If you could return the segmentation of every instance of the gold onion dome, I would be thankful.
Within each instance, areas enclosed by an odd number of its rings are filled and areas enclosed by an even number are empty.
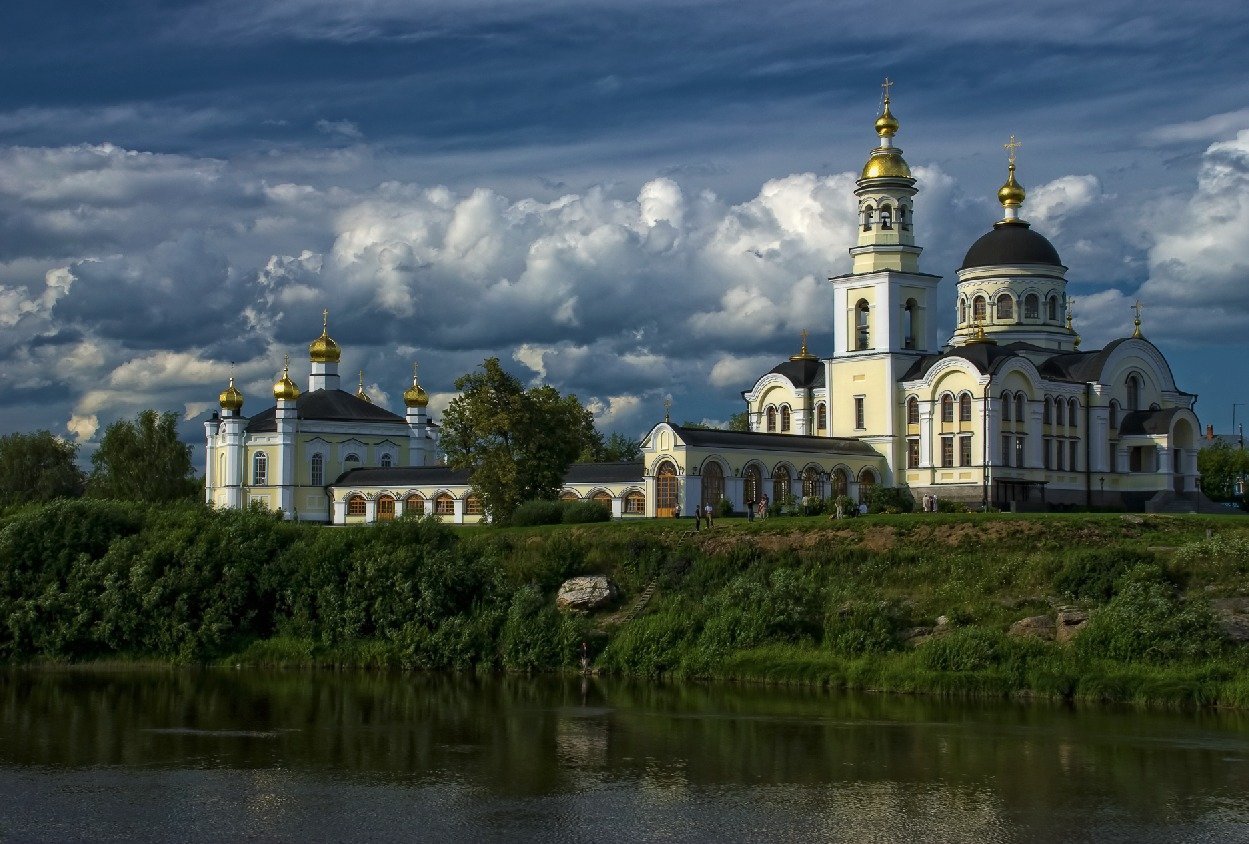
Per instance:
[[[289,377],[289,360],[287,360],[280,379],[275,382],[273,390],[275,400],[294,400],[298,398],[300,394],[299,389]]]
[[[911,172],[899,149],[892,145],[892,139],[899,127],[899,122],[891,112],[888,94],[884,97],[882,112],[873,125],[881,143],[872,153],[861,174],[861,179],[890,178],[911,178]],[[886,85],[892,85],[886,79]]]
[[[1000,202],[1004,208],[1017,208],[1023,204],[1026,194],[1023,186],[1018,183],[1015,176],[1015,165],[1013,161],[1008,165],[1008,179],[1000,188],[997,195]]]
[[[366,392],[364,384],[364,373],[362,369],[359,374],[359,385],[356,393],[356,397],[364,401],[371,403],[371,399]]]
[[[228,387],[219,394],[219,404],[222,409],[237,412],[240,410],[244,402],[244,396],[235,386],[233,377],[231,374]]]
[[[882,114],[878,118],[875,123],[875,129],[879,137],[893,137],[896,133],[900,125],[898,121],[891,113],[889,106],[889,99],[885,97]]]
[[[338,363],[341,356],[341,350],[337,343],[328,335],[328,310],[323,312],[323,330],[321,335],[309,345],[309,355],[312,362],[321,363]]]
[[[414,373],[411,387],[404,391],[403,396],[405,406],[411,408],[422,408],[427,406],[429,402],[429,397],[425,390],[419,384],[416,372],[416,367],[414,363]]]

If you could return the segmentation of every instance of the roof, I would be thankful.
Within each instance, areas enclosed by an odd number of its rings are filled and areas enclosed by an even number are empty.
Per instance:
[[[414,467],[360,468],[349,470],[341,475],[333,482],[333,486],[378,487],[451,486],[469,484],[469,470],[452,468],[444,465]],[[576,463],[571,465],[565,474],[564,483],[614,483],[643,482],[643,465],[640,461],[632,462],[598,463]]]
[[[1167,435],[1170,431],[1173,420],[1177,414],[1184,412],[1182,408],[1174,407],[1160,410],[1142,410],[1129,412],[1124,415],[1120,424],[1119,433],[1123,435]]]
[[[982,373],[989,373],[998,367],[1003,360],[1020,356],[1020,347],[1031,348],[1030,344],[1010,344],[1002,345],[992,342],[982,342],[953,347],[942,353],[922,356],[914,361],[899,380],[910,381],[923,377],[932,367],[942,360],[955,357],[967,360],[975,366]]]
[[[785,434],[731,431],[673,426],[674,430],[687,446],[715,448],[753,448],[760,449],[839,452],[878,456],[878,452],[868,444],[857,439]]]
[[[564,482],[568,484],[581,483],[613,483],[642,482],[644,473],[642,461],[628,462],[573,463],[565,473]]]
[[[1063,267],[1055,247],[1043,236],[1032,230],[1026,222],[998,222],[992,230],[979,238],[968,250],[960,269],[965,269],[973,267],[1024,264],[1037,264]]]
[[[798,388],[817,388],[825,385],[825,369],[822,362],[818,359],[807,359],[790,360],[780,363],[769,372],[779,374],[785,377]]]
[[[406,424],[406,420],[402,417],[343,390],[320,389],[315,391],[301,393],[296,400],[297,419],[305,420],[352,422],[365,424],[390,423]],[[276,432],[276,407],[271,407],[249,418],[246,429],[247,433]]]

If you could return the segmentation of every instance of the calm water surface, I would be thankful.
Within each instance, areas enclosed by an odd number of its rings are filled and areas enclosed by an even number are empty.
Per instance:
[[[1244,714],[1164,713],[1039,705],[981,704],[728,685],[665,685],[571,679],[487,679],[366,674],[211,672],[92,672],[0,673],[0,840],[317,841],[887,841],[1060,842],[1249,841],[1249,717]]]

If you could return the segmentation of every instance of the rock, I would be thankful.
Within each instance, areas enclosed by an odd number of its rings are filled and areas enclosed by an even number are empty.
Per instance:
[[[931,636],[935,628],[924,626],[913,627],[903,631],[900,635],[903,641],[908,641],[920,639],[925,639]]]
[[[1055,637],[1058,642],[1064,644],[1069,642],[1078,636],[1087,625],[1090,615],[1088,611],[1070,607],[1063,607],[1058,609],[1056,617],[1056,625]]]
[[[1008,635],[1023,638],[1036,638],[1048,641],[1054,640],[1056,636],[1056,627],[1054,619],[1047,615],[1040,615],[1021,619],[1009,627]]]
[[[946,627],[950,624],[950,620],[948,616],[943,615],[936,618],[936,623],[937,627]]]
[[[1142,516],[1131,514],[1125,514],[1121,516],[1121,520],[1126,523],[1136,525],[1140,525],[1144,524],[1145,520]]]
[[[605,576],[582,576],[568,579],[561,585],[556,598],[556,604],[558,608],[576,612],[588,612],[610,604],[618,597],[618,591],[614,583]]]
[[[1249,598],[1242,597],[1238,598],[1228,598],[1212,601],[1212,606],[1226,639],[1237,644],[1249,643]]]

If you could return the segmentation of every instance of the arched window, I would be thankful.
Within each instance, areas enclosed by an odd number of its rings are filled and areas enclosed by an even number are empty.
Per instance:
[[[906,419],[907,425],[918,425],[920,422],[919,402],[917,397],[913,396],[907,399]]]
[[[871,348],[870,341],[870,306],[866,300],[860,299],[856,305],[856,350],[867,350]]]
[[[1109,412],[1108,427],[1112,433],[1116,433],[1119,425],[1119,417],[1120,409],[1116,400],[1111,400],[1109,407]]]
[[[436,515],[454,515],[454,498],[448,493],[441,493],[435,497],[434,504],[434,511]]]
[[[1043,411],[1043,424],[1050,425],[1053,421],[1053,404],[1052,399],[1047,395],[1044,400]]]
[[[772,503],[784,503],[791,497],[791,476],[788,467],[779,464],[774,470],[772,478],[773,482]]]
[[[909,349],[914,349],[918,348],[917,332],[918,304],[915,299],[908,299],[905,305],[904,314],[904,348]]]
[[[267,485],[267,455],[262,452],[256,452],[253,457],[253,472],[252,485]]]
[[[1015,399],[1015,422],[1022,423],[1026,422],[1025,406],[1026,396],[1021,392],[1016,394]]]
[[[1055,295],[1051,295],[1047,301],[1047,310],[1048,320],[1052,322],[1058,322],[1058,297]]]
[[[714,508],[724,496],[724,475],[722,467],[714,461],[710,461],[702,468],[702,502],[704,506],[710,503]]]
[[[1126,381],[1127,407],[1128,411],[1135,411],[1140,409],[1141,393],[1141,388],[1140,379],[1134,374],[1128,376]]]
[[[311,458],[310,477],[310,482],[312,486],[324,486],[324,458],[322,454],[318,453],[314,453]]]
[[[676,467],[671,461],[664,461],[658,468],[656,478],[656,495],[657,515],[663,517],[671,516],[677,504],[678,496],[678,480]]]
[[[483,502],[481,496],[474,494],[470,494],[465,501],[465,515],[476,516],[480,516],[484,514]]]
[[[873,488],[877,482],[876,474],[869,468],[864,468],[859,475],[859,501],[862,502],[867,500]]]
[[[972,418],[972,399],[970,393],[962,393],[959,398],[959,421],[970,422]]]
[[[789,406],[782,406],[780,410],[781,424],[780,430],[783,432],[789,432],[791,428],[791,412]]]
[[[376,517],[378,521],[392,521],[395,517],[395,499],[388,495],[382,495],[377,500],[377,506]]]
[[[405,515],[423,516],[425,511],[425,499],[420,494],[411,494],[405,500],[404,509]]]
[[[898,221],[899,225],[902,230],[910,230],[910,222],[908,218],[908,209],[906,205],[900,204],[898,208]]]
[[[758,465],[751,465],[746,468],[743,477],[743,490],[744,500],[746,503],[757,502],[761,496],[762,488],[761,470]]]
[[[1073,398],[1068,401],[1068,426],[1074,429],[1078,427],[1078,417],[1079,405],[1077,400]]]
[[[607,492],[603,490],[599,490],[594,493],[591,500],[599,504],[605,508],[610,512],[612,507],[612,496]]]
[[[973,322],[982,322],[986,320],[987,316],[987,299],[983,296],[977,296],[973,299],[972,308],[972,316]]]
[[[864,207],[863,214],[863,231],[870,231],[872,228],[874,212],[873,207],[869,204]]]
[[[827,408],[826,404],[821,402],[816,407],[816,426],[817,430],[822,430],[827,428]]]
[[[216,486],[226,486],[226,455],[223,453],[218,456],[218,476],[216,480]]]
[[[959,302],[959,324],[962,325],[966,324],[967,320],[967,303],[966,299],[960,297]]]
[[[892,212],[892,207],[888,204],[882,204],[879,210],[881,230],[891,230],[893,221]]]
[[[1014,320],[1014,306],[1012,297],[1009,294],[1003,293],[997,297],[996,304],[996,320]]]
[[[631,515],[645,515],[645,497],[643,493],[639,491],[632,491],[627,494],[625,501],[625,512]]]
[[[576,501],[580,498],[577,493],[571,490],[563,490],[559,496],[559,500],[569,502]]]
[[[356,494],[348,497],[346,512],[347,516],[363,516],[366,512],[366,501],[363,495]]]
[[[848,474],[844,469],[838,468],[832,474],[832,491],[834,496],[848,495]]]
[[[1066,403],[1063,399],[1059,398],[1055,400],[1054,414],[1055,412],[1054,424],[1058,426],[1065,426],[1065,417]]]
[[[773,406],[768,406],[765,411],[766,423],[766,432],[775,432],[777,420],[776,408]]]
[[[359,454],[354,453],[348,453],[344,458],[344,465],[345,469],[350,469],[357,468],[360,462]]]
[[[804,497],[809,497],[824,498],[824,485],[819,468],[810,466],[803,470],[802,480]]]
[[[942,422],[954,422],[954,401],[951,395],[947,394],[942,396],[940,401],[941,417]]]
[[[393,458],[389,453],[385,453],[380,456],[379,465],[382,468],[390,468],[393,464]]]
[[[1004,392],[1001,397],[1002,411],[1002,421],[1007,422],[1012,421],[1012,398],[1010,392]]]
[[[1025,296],[1024,303],[1024,319],[1039,319],[1039,296],[1033,292]]]

